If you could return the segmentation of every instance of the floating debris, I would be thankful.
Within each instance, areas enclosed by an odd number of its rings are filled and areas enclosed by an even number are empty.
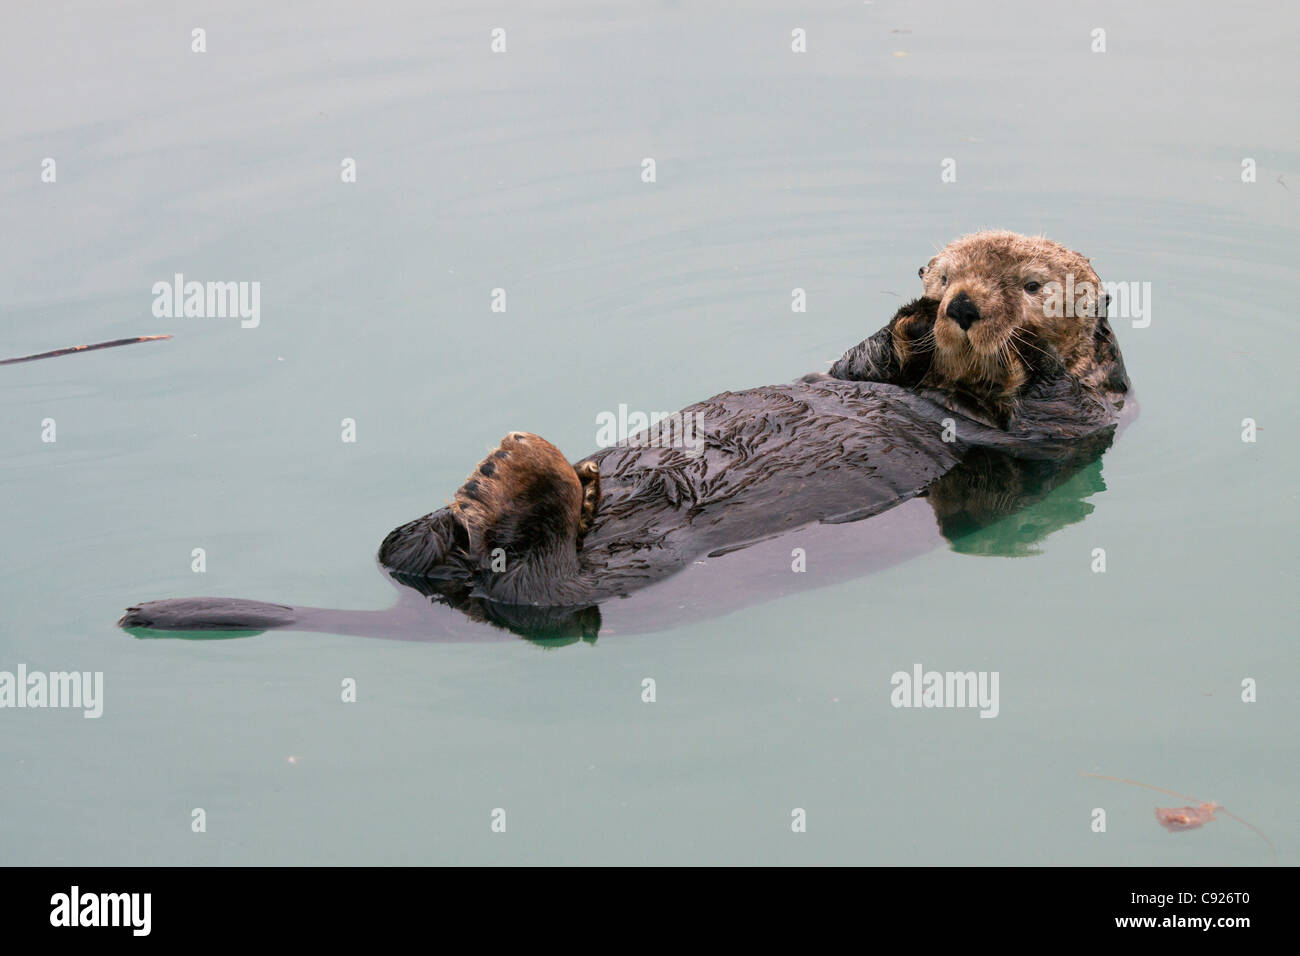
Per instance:
[[[1214,802],[1203,803],[1198,807],[1187,806],[1174,808],[1155,807],[1155,815],[1159,823],[1172,832],[1198,828],[1207,823],[1215,820],[1215,811],[1222,808]]]
[[[151,335],[120,339],[88,345],[76,346],[15,358],[0,360],[0,365],[8,365],[88,351],[121,346],[143,342],[170,339],[171,335]]]
[[[1164,788],[1133,780],[1095,773],[1081,772],[1082,776],[1145,788],[1187,800],[1198,805],[1172,808],[1155,807],[1155,816],[1160,825],[1174,833],[1197,828],[1216,819],[1215,814],[1220,812],[1250,829],[1263,840],[1269,851],[1271,864],[1277,865],[1277,852],[1271,840],[1257,827],[1215,802],[1203,802],[1194,797]]]

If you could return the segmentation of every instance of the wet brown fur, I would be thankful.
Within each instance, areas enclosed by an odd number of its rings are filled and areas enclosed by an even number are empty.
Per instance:
[[[575,469],[554,445],[534,434],[516,431],[507,434],[498,447],[478,464],[454,496],[451,507],[465,533],[467,551],[488,556],[496,547],[506,547],[513,541],[541,536],[576,542],[581,531],[584,490]]]
[[[1033,338],[1051,346],[1071,376],[1086,382],[1096,360],[1093,344],[1097,329],[1100,280],[1087,258],[1052,240],[999,230],[972,233],[949,244],[924,267],[921,275],[926,297],[940,301],[934,333],[937,347],[931,374],[933,384],[966,382],[985,384],[1006,392],[1015,390],[1027,380],[1032,361],[1019,347]],[[1070,274],[1076,286],[1089,282],[1091,291],[1076,300],[1074,314],[1047,315],[1048,282],[1066,284]],[[946,314],[949,304],[964,291],[978,308],[981,319],[966,332]],[[1038,291],[1025,291],[1027,282],[1039,282]]]

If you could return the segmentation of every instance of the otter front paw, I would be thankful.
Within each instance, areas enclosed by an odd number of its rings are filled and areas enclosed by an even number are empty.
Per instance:
[[[577,546],[581,549],[584,538],[594,523],[601,496],[599,473],[599,468],[595,462],[588,460],[574,467],[583,491],[582,503],[578,525]]]
[[[829,371],[834,378],[895,384],[905,387],[915,387],[929,369],[933,351],[933,328],[937,315],[937,302],[931,299],[919,298],[902,306],[887,326],[846,353]]]

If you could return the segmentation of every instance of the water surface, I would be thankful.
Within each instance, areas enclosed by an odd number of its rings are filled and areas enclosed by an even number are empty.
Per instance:
[[[0,125],[2,355],[156,332],[173,340],[0,369],[4,547],[0,555],[0,669],[103,671],[105,712],[0,710],[0,860],[19,864],[516,863],[1262,864],[1270,858],[1260,839],[1230,819],[1171,835],[1153,817],[1178,799],[1078,776],[1084,770],[1137,779],[1225,805],[1269,834],[1283,863],[1297,862],[1296,748],[1294,360],[1297,16],[1281,4],[1090,5],[829,3],[791,13],[781,4],[400,4],[384,11],[238,2],[183,12],[151,0],[117,11],[86,3],[15,10],[0,42],[7,101]],[[841,355],[919,290],[915,269],[951,237],[987,226],[1048,235],[1089,254],[1102,278],[1152,284],[1150,327],[1116,326],[1143,412],[1098,465],[1040,508],[1063,526],[1019,558],[987,539],[934,547],[868,575],[847,578],[810,550],[804,588],[655,630],[543,647],[520,639],[422,643],[289,633],[221,641],[137,640],[112,625],[128,602],[203,593],[355,609],[387,607],[394,594],[372,557],[388,529],[440,505],[506,430],[535,430],[576,458],[592,450],[601,410],[672,410],[724,389],[788,381]],[[1000,672],[1000,715],[890,707],[890,674],[925,668]],[[175,275],[262,283],[262,321],[154,318],[151,286]],[[506,28],[507,53],[490,52],[492,28]],[[1241,442],[1242,419],[1262,425],[1257,443]],[[1107,53],[1090,52],[1094,27],[1107,29]],[[1089,829],[1095,807],[1109,811],[1106,834]],[[57,183],[40,182],[43,158],[57,160]],[[792,809],[807,810],[807,833],[791,833]],[[190,30],[202,26],[208,52],[191,53]],[[192,549],[206,548],[207,573],[191,572]],[[807,290],[807,313],[790,311],[793,288]],[[207,833],[191,833],[192,809],[207,811]],[[342,419],[357,421],[358,441],[340,442]],[[506,809],[507,833],[491,832],[492,809]],[[357,183],[339,181],[346,157],[357,160]],[[807,30],[807,53],[790,51],[795,27]],[[494,288],[507,289],[507,312],[490,311]],[[1245,678],[1258,681],[1258,702],[1240,701]],[[57,443],[41,442],[43,419],[57,421]],[[339,701],[345,678],[357,683],[357,703]]]

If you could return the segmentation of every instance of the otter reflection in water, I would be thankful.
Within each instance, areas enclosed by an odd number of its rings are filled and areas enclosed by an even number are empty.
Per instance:
[[[395,608],[377,612],[336,611],[215,598],[152,601],[130,609],[120,622],[125,627],[178,630],[283,628],[398,637],[435,637],[455,630],[430,619],[430,605],[442,605],[525,637],[561,637],[665,627],[683,612],[693,616],[769,598],[812,576],[790,573],[790,542],[806,541],[827,572],[815,576],[818,584],[906,559],[947,537],[964,551],[980,530],[998,526],[1096,466],[1124,413],[1128,379],[1099,294],[1077,298],[1070,316],[1056,316],[1043,300],[1051,283],[1100,285],[1086,259],[1054,243],[1007,233],[979,233],[954,242],[921,270],[926,293],[830,368],[790,384],[719,394],[682,412],[701,425],[698,450],[671,447],[671,434],[609,448],[571,465],[554,446],[534,434],[513,432],[474,471],[448,506],[393,530],[380,546],[379,561],[408,592]],[[1021,550],[1084,511],[1066,511],[1011,537]]]

